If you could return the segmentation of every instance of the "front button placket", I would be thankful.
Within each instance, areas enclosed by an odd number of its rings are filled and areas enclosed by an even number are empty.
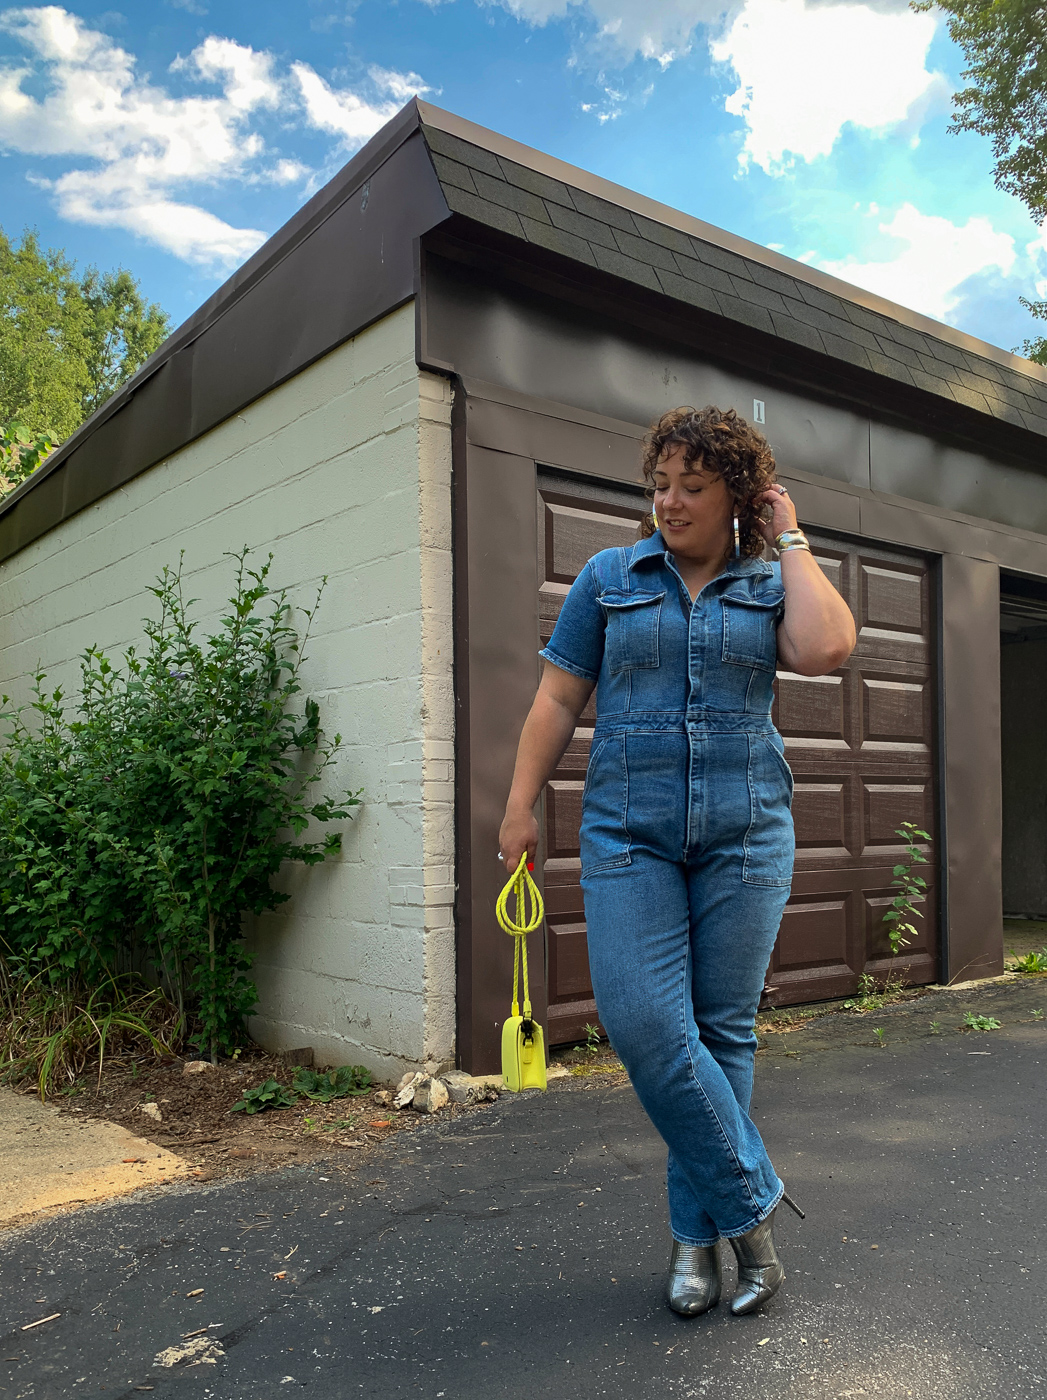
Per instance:
[[[706,634],[709,626],[710,609],[702,604],[714,579],[702,588],[693,600],[668,551],[665,557],[666,566],[677,578],[688,622],[688,691],[685,718],[689,753],[687,795],[687,818],[682,859],[686,859],[701,848],[704,828],[706,787],[705,777],[707,737],[702,731],[696,717],[700,711],[705,681]]]

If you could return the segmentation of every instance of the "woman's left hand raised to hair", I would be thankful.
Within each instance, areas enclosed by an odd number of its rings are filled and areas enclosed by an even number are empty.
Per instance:
[[[758,516],[759,528],[768,545],[774,546],[776,538],[785,531],[798,528],[795,507],[785,487],[775,484],[754,498],[754,505],[758,507],[769,507],[772,515],[768,521]]]
[[[854,619],[845,601],[830,582],[808,549],[791,549],[780,556],[782,582],[785,592],[785,613],[777,634],[779,663],[785,668],[799,674],[813,676],[826,674],[843,664],[853,650],[856,640]],[[761,533],[771,546],[784,531],[798,529],[796,510],[786,489],[775,485],[755,498],[756,505],[770,507],[771,520],[760,522]]]

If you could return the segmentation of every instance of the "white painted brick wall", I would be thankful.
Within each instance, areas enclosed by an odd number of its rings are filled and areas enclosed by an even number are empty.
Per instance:
[[[364,1064],[387,1078],[426,1059],[453,1059],[455,1035],[453,725],[449,384],[419,370],[414,361],[414,311],[406,305],[172,457],[82,512],[0,566],[0,690],[23,699],[36,666],[75,695],[79,654],[93,642],[114,653],[142,640],[141,618],[152,610],[145,589],[184,549],[187,592],[201,600],[200,616],[216,616],[230,589],[230,561],[222,553],[246,543],[260,554],[275,553],[273,582],[307,607],[323,574],[329,581],[309,646],[302,687],[319,701],[325,731],[342,733],[345,745],[334,785],[364,789],[365,803],[346,830],[343,855],[310,870],[291,865],[280,877],[292,900],[248,929],[262,1003],[251,1030],[272,1049],[313,1045],[321,1062]]]

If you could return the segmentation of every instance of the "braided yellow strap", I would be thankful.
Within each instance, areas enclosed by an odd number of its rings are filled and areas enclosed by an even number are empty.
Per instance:
[[[528,854],[525,850],[516,870],[502,890],[496,903],[496,914],[500,927],[516,940],[514,956],[513,1016],[520,1016],[519,991],[520,964],[522,959],[524,992],[523,1015],[526,1020],[531,1019],[527,957],[527,935],[539,927],[544,917],[544,903],[540,892],[528,871]],[[509,898],[514,892],[516,896],[515,920],[509,913]]]

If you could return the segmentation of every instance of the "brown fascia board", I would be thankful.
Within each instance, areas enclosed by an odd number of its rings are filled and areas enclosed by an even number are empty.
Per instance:
[[[416,98],[415,103],[423,124],[531,170],[540,176],[580,190],[605,203],[615,205],[652,222],[676,230],[752,262],[758,263],[791,279],[973,355],[1047,386],[1047,368],[840,279],[570,164]]]
[[[1047,472],[1044,438],[1023,427],[994,418],[969,406],[775,337],[622,280],[540,248],[524,245],[501,232],[455,215],[425,236],[424,252],[467,266],[492,284],[526,289],[536,299],[575,306],[593,318],[593,325],[628,325],[653,344],[671,344],[684,353],[709,356],[792,391],[801,390],[817,401],[841,404],[869,412],[881,420],[919,429],[938,439],[966,449],[976,445],[996,458],[1024,468]],[[456,366],[430,356],[423,336],[422,367],[455,373]]]
[[[0,559],[6,558],[57,524],[198,437],[417,293],[414,241],[451,215],[420,134],[417,108],[413,102],[403,109],[157,350],[138,372],[65,441],[38,471],[0,504]],[[363,208],[349,202],[372,187],[370,220],[363,222]]]

